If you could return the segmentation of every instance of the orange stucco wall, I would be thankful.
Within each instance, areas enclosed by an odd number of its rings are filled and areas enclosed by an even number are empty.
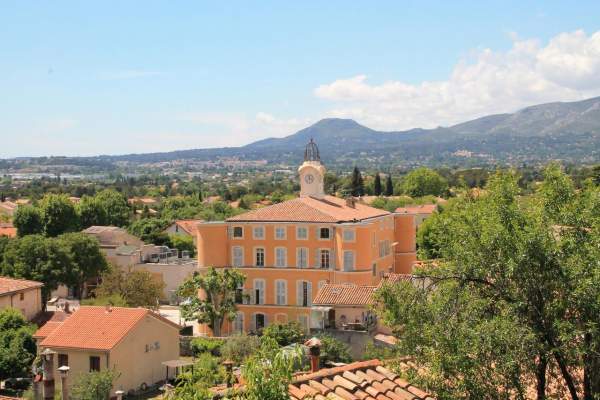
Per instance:
[[[416,230],[415,215],[395,214],[394,216],[395,234],[395,240],[396,244],[394,248],[394,272],[406,274],[412,273],[413,264],[416,260]]]
[[[310,307],[299,307],[297,300],[297,281],[307,281],[311,283],[313,299],[322,283],[352,283],[362,285],[376,285],[384,272],[398,271],[394,263],[398,259],[394,242],[402,241],[402,249],[408,248],[405,241],[412,241],[414,259],[414,238],[409,239],[410,231],[408,222],[399,223],[393,214],[361,222],[340,224],[294,223],[202,223],[198,225],[198,263],[200,270],[211,266],[218,267],[233,267],[233,247],[238,246],[243,249],[243,265],[238,269],[247,276],[244,286],[245,293],[253,293],[254,280],[264,280],[264,303],[238,305],[238,311],[244,313],[244,331],[251,331],[252,314],[259,312],[264,314],[268,324],[274,321],[297,320],[300,315],[305,315],[310,319],[311,312]],[[279,279],[287,283],[287,302],[283,306],[276,303],[276,283]],[[330,269],[321,269],[317,264],[317,256],[319,249],[329,249],[331,256]],[[299,247],[308,249],[307,268],[297,268],[296,252]],[[354,255],[354,267],[349,271],[344,271],[344,251],[352,251]],[[265,267],[255,267],[255,248],[264,248],[265,260]],[[283,266],[276,266],[276,248],[286,248],[285,262]],[[331,228],[330,239],[318,239],[319,228]],[[298,238],[296,234],[298,226],[308,228],[308,239]],[[243,228],[243,237],[234,239],[230,233],[236,225]],[[255,238],[252,231],[255,226],[264,227],[264,238]],[[276,227],[282,227],[285,231],[285,238],[280,239],[275,238]],[[354,240],[344,240],[344,230],[354,231]],[[229,333],[232,329],[227,323],[223,330],[224,335]],[[401,257],[403,265],[409,262]],[[204,333],[211,334],[204,326]],[[396,231],[402,229],[401,235]]]

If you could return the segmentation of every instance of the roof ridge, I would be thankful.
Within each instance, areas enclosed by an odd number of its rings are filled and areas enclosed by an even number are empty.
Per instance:
[[[316,372],[298,376],[293,380],[293,384],[305,382],[310,380],[321,379],[344,372],[350,372],[371,367],[383,366],[383,364],[380,360],[376,359],[371,360],[354,362],[349,364],[337,367],[325,369],[322,369]]]

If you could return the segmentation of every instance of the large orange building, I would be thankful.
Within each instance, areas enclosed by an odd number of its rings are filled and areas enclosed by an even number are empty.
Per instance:
[[[273,322],[297,321],[308,329],[313,327],[318,329],[322,314],[311,310],[312,301],[319,288],[326,283],[351,283],[359,285],[376,285],[387,272],[410,273],[415,259],[415,229],[414,216],[395,214],[365,205],[353,198],[344,199],[324,194],[325,167],[321,163],[317,146],[311,139],[305,150],[305,160],[298,170],[301,184],[300,197],[238,215],[223,222],[204,222],[199,224],[197,233],[198,261],[200,270],[210,267],[239,269],[247,278],[242,289],[246,295],[243,303],[238,306],[237,319],[231,324],[226,324],[223,333],[256,331]],[[211,334],[205,326],[204,333]]]

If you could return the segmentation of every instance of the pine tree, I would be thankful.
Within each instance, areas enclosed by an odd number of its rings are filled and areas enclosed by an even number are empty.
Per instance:
[[[380,196],[382,193],[382,187],[381,180],[379,172],[377,173],[376,174],[374,180],[374,195],[376,196]]]
[[[362,196],[364,193],[364,184],[362,176],[358,168],[355,166],[352,174],[351,187],[351,194],[354,196]]]
[[[391,174],[388,174],[386,180],[385,196],[392,196],[393,194],[394,189],[393,187],[393,183],[392,179]]]

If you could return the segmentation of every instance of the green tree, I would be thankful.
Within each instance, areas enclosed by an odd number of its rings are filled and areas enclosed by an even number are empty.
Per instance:
[[[423,168],[418,168],[412,171],[405,176],[402,185],[404,193],[412,197],[420,197],[428,195],[439,196],[445,194],[448,188],[448,185],[446,180],[436,172],[430,169],[422,167]]]
[[[269,337],[262,341],[261,346],[257,353],[253,356],[249,358],[242,368],[242,375],[246,383],[244,394],[244,398],[248,400],[285,400],[289,399],[288,387],[292,380],[293,374],[302,358],[302,351],[300,346],[297,346],[293,349],[280,349],[276,342]]]
[[[56,290],[61,283],[65,283],[67,271],[69,271],[71,260],[69,255],[57,240],[39,235],[29,235],[19,239],[11,241],[6,247],[4,253],[4,259],[2,265],[2,273],[8,276],[39,281],[44,283],[42,290],[42,304],[44,308],[52,290]]]
[[[102,277],[102,282],[96,289],[95,294],[97,299],[109,299],[111,298],[122,299],[128,307],[143,307],[157,309],[159,300],[163,295],[164,284],[156,281],[150,272],[146,271],[139,271],[123,272],[117,267],[111,267]]]
[[[374,179],[373,190],[375,196],[380,196],[382,193],[382,187],[381,178],[379,172],[376,174]]]
[[[168,236],[171,247],[178,249],[181,255],[181,251],[188,251],[190,256],[190,257],[194,257],[196,248],[192,237],[187,235],[172,234]]]
[[[362,176],[362,175],[359,170],[358,167],[355,166],[352,173],[350,184],[350,192],[352,196],[362,196],[364,193],[364,182]]]
[[[320,364],[322,368],[330,362],[335,362],[348,363],[352,362],[352,359],[348,345],[328,334],[320,334],[318,337],[321,342]]]
[[[30,205],[18,206],[13,218],[13,224],[17,229],[17,234],[21,237],[26,235],[43,233],[43,226],[42,215],[39,209]]]
[[[102,226],[109,225],[107,211],[98,200],[98,197],[92,196],[84,195],[77,206],[77,210],[79,215],[81,226],[84,229],[93,226]]]
[[[221,348],[221,353],[223,358],[231,360],[239,365],[245,362],[245,360],[256,352],[260,345],[260,340],[256,335],[236,334],[227,338],[224,344]]]
[[[128,205],[127,198],[115,190],[110,189],[106,189],[99,192],[95,197],[96,202],[101,208],[106,216],[106,225],[117,226],[121,227],[127,225],[130,219],[130,210]]]
[[[222,326],[225,320],[231,321],[235,318],[236,308],[236,293],[238,288],[243,286],[245,279],[245,275],[236,270],[230,269],[222,269],[218,270],[211,267],[206,273],[200,274],[196,274],[184,282],[178,290],[178,295],[189,300],[187,304],[183,305],[181,308],[182,317],[186,319],[196,319],[201,323],[206,323],[212,330],[215,336],[221,336],[221,332]],[[199,298],[199,291],[206,295]]]
[[[74,206],[66,195],[46,194],[40,202],[39,205],[41,212],[45,236],[54,237],[63,233],[76,231],[79,227],[79,219]]]
[[[141,219],[132,223],[128,229],[130,233],[138,237],[146,243],[157,244],[157,238],[160,238],[164,230],[170,225],[171,221],[166,219],[158,218],[148,218],[146,219]],[[168,241],[168,237],[162,235],[164,240]]]
[[[279,346],[286,346],[295,343],[300,343],[304,341],[305,335],[305,329],[296,321],[292,321],[287,323],[274,323],[267,326],[263,331],[263,337],[267,337],[276,341]]]
[[[387,174],[386,181],[385,192],[385,196],[392,196],[394,193],[394,187],[392,179],[391,174]]]
[[[35,341],[32,336],[36,329],[34,325],[28,323],[23,316],[18,310],[11,308],[7,308],[0,311],[0,381],[12,377],[20,377],[27,376],[36,354],[36,346]]]
[[[82,233],[77,232],[64,234],[57,238],[60,244],[71,259],[64,280],[67,285],[78,288],[76,289],[80,299],[83,295],[86,281],[90,279],[97,278],[102,274],[108,270],[108,264],[96,238],[90,236]]]
[[[71,398],[79,400],[105,400],[109,399],[114,381],[119,377],[120,373],[114,370],[103,370],[86,373],[83,373],[78,376],[76,376],[71,389]]]

